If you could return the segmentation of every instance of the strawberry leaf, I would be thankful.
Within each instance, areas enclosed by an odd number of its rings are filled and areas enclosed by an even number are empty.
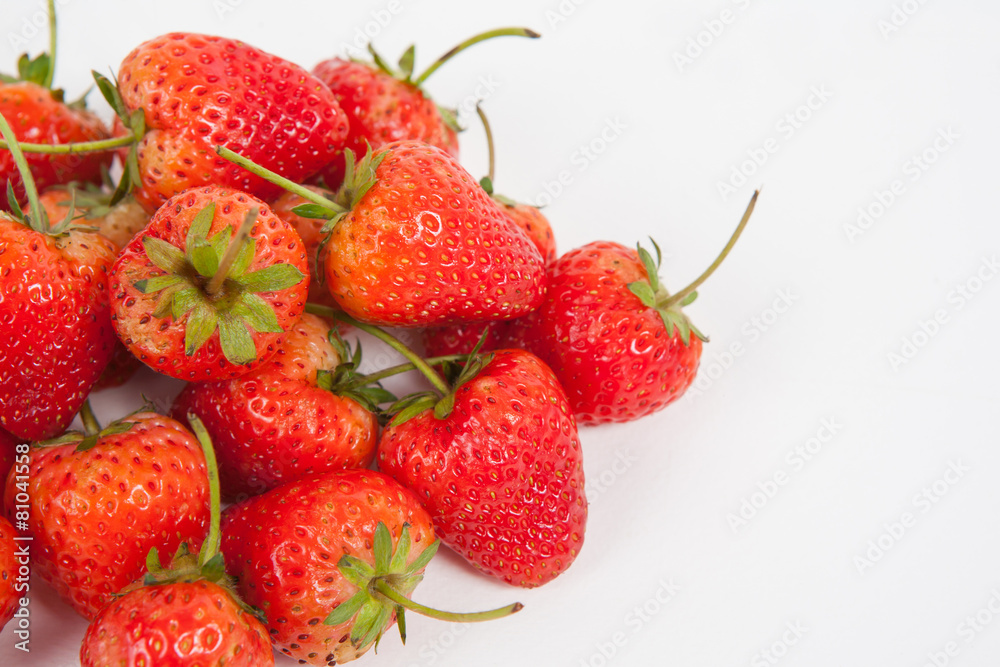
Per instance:
[[[187,248],[188,255],[192,264],[199,274],[205,277],[211,277],[215,275],[219,268],[219,257],[211,243],[200,237],[196,237],[193,244]]]
[[[282,329],[271,306],[254,293],[246,292],[240,296],[240,301],[233,307],[233,312],[241,318],[256,331],[261,332],[282,333]]]
[[[128,128],[130,120],[126,108],[116,85],[103,75],[96,71],[92,70],[92,75],[97,86],[102,95],[117,115]]]
[[[220,343],[224,356],[233,364],[242,365],[250,363],[256,359],[256,345],[243,320],[236,317],[231,313],[221,313],[218,317],[218,325],[220,336]]]
[[[256,241],[251,238],[246,238],[241,246],[236,257],[231,266],[228,273],[228,277],[234,279],[244,275],[254,259],[256,248]]]
[[[300,283],[306,276],[294,265],[281,263],[269,266],[240,277],[236,280],[247,290],[253,292],[275,292],[290,288]]]
[[[388,572],[393,551],[391,535],[386,525],[380,521],[376,527],[373,539],[373,543],[374,567],[377,574],[383,574]]]
[[[211,228],[214,217],[216,207],[214,202],[211,202],[197,213],[193,219],[188,229],[185,242],[185,245],[189,250],[197,238],[206,239]]]
[[[163,275],[137,281],[133,285],[138,291],[144,294],[152,294],[181,283],[184,279],[176,275]]]
[[[680,306],[682,307],[686,306],[695,301],[698,295],[697,291],[692,291],[681,301]]]
[[[290,211],[294,214],[304,218],[315,219],[328,219],[335,216],[339,213],[321,205],[311,204],[303,204],[295,207]]]
[[[204,302],[198,304],[193,310],[187,320],[185,334],[185,355],[192,356],[209,339],[218,327],[219,322],[216,310]]]
[[[144,236],[142,242],[147,258],[156,266],[167,273],[172,274],[180,273],[188,263],[182,251],[164,240],[149,236]]]
[[[333,609],[323,622],[326,625],[340,625],[349,621],[354,617],[364,604],[370,597],[366,590],[360,590],[350,598]]]
[[[649,283],[642,281],[636,281],[628,284],[628,289],[639,298],[643,305],[650,307],[655,307],[656,298],[653,290]]]
[[[171,313],[174,319],[177,320],[200,304],[205,303],[205,299],[200,290],[194,287],[187,287],[179,290],[172,296]]]
[[[411,78],[414,70],[415,56],[415,45],[411,45],[402,55],[398,62],[399,67],[402,74],[408,82]]]

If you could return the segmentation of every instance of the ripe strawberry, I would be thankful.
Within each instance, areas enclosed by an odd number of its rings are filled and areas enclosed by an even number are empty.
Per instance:
[[[394,621],[395,606],[369,593],[367,586],[374,572],[386,577],[407,598],[420,581],[423,568],[433,554],[434,536],[429,517],[414,495],[381,473],[362,470],[316,474],[277,488],[226,510],[222,520],[222,552],[244,600],[263,610],[272,642],[282,653],[312,665],[340,664],[361,656]],[[339,566],[345,555],[367,563],[370,575],[363,580],[354,574],[358,567],[345,574]],[[338,607],[351,614],[331,626],[323,622]],[[389,530],[380,538],[375,532],[380,523]]]
[[[731,249],[749,219],[756,201],[755,193],[740,224],[723,253],[701,277],[674,295],[669,295],[657,276],[660,259],[658,247],[656,261],[645,249],[633,250],[612,242],[593,242],[565,254],[549,266],[549,290],[545,303],[537,311],[510,325],[509,338],[511,344],[530,350],[549,364],[564,387],[579,423],[590,424],[631,421],[659,410],[679,398],[694,381],[705,337],[690,322],[681,309],[697,297],[696,288],[715,270]]]
[[[411,45],[400,60],[398,71],[393,68],[369,45],[373,62],[336,58],[319,63],[312,72],[332,90],[348,119],[350,127],[345,147],[352,152],[355,162],[362,160],[369,147],[376,150],[390,143],[405,140],[413,140],[433,145],[456,157],[458,153],[457,133],[460,129],[454,111],[441,108],[425,94],[422,85],[442,64],[469,46],[493,37],[505,35],[539,37],[532,30],[514,28],[491,31],[474,37],[450,50],[421,75],[414,77],[415,47]],[[324,179],[329,188],[338,188],[346,177],[344,156],[337,156],[324,172]]]
[[[550,223],[537,208],[526,204],[519,204],[504,196],[494,193],[493,187],[495,155],[492,131],[487,118],[481,107],[477,105],[477,112],[483,124],[487,138],[489,159],[489,174],[480,180],[480,184],[512,222],[523,230],[539,251],[545,263],[549,263],[556,258],[556,244]],[[425,329],[422,333],[425,349],[429,356],[439,356],[470,353],[485,334],[480,350],[484,352],[503,348],[509,322],[505,321],[490,322],[464,323]]]
[[[32,536],[32,572],[51,584],[63,599],[85,618],[93,618],[122,588],[143,574],[146,555],[152,547],[171,554],[181,542],[201,543],[209,520],[209,490],[204,456],[195,438],[175,420],[152,413],[141,413],[126,418],[93,435],[70,432],[56,440],[32,447],[28,482],[14,482],[11,474],[5,489],[5,507],[8,518],[14,517],[15,495],[25,493],[28,498],[28,531]]]
[[[400,142],[386,146],[369,160],[364,160],[345,184],[353,195],[351,210],[336,223],[329,237],[326,270],[327,286],[340,307],[355,318],[374,324],[392,326],[427,326],[479,320],[509,319],[534,310],[544,298],[544,266],[540,254],[523,232],[515,227],[456,160],[440,149],[416,142]]]
[[[17,585],[16,578],[19,569],[17,559],[18,544],[15,540],[17,533],[12,523],[5,518],[0,517],[0,631],[12,618],[17,608],[21,590]]]
[[[10,470],[14,465],[17,454],[16,449],[20,441],[7,431],[0,429],[0,488],[2,488],[3,484],[6,479]],[[2,508],[2,502],[0,502],[0,508]]]
[[[265,630],[261,622],[241,608],[225,588],[205,578],[190,582],[183,581],[135,588],[110,601],[88,628],[80,652],[81,667],[103,667],[110,665],[181,667],[196,665],[223,667],[263,667],[274,665],[273,652]]]
[[[331,92],[321,81],[294,64],[237,40],[189,33],[170,33],[142,43],[125,58],[118,72],[118,94],[109,82],[98,76],[99,85],[126,127],[141,137],[126,173],[134,180],[136,200],[153,212],[169,198],[191,187],[215,184],[238,188],[266,200],[279,194],[279,188],[225,162],[214,154],[213,146],[224,145],[298,182],[313,175],[342,151],[348,131],[348,121]]]
[[[64,102],[62,90],[51,90],[51,84],[54,65],[46,53],[33,60],[24,55],[19,61],[19,80],[12,77],[0,77],[0,112],[10,124],[17,139],[22,142],[34,144],[61,144],[96,141],[111,137],[108,129],[98,117],[85,109],[79,103],[69,104]],[[112,157],[110,153],[89,153],[60,155],[28,153],[27,161],[37,187],[43,189],[70,181],[100,183],[103,169],[110,167]],[[0,150],[0,192],[5,192],[10,184],[19,202],[26,203],[26,190],[12,155],[8,150]],[[0,199],[0,210],[8,206]]]
[[[416,493],[430,513],[441,540],[480,570],[516,586],[533,587],[547,583],[570,567],[583,544],[587,513],[581,448],[569,403],[551,370],[535,356],[522,350],[502,350],[480,357],[473,357],[466,365],[452,393],[432,407],[414,404],[385,430],[377,447],[379,468]]]
[[[11,200],[12,213],[0,212],[0,325],[8,335],[0,350],[0,425],[22,440],[39,440],[61,433],[69,424],[111,357],[115,338],[111,323],[107,293],[108,275],[116,253],[113,244],[101,235],[82,229],[68,218],[53,226],[39,203],[30,172],[5,119],[0,115],[0,128],[19,166],[32,205],[26,216],[15,200]]]
[[[306,313],[277,345],[276,352],[262,365],[247,375],[225,381],[190,384],[175,399],[171,413],[182,422],[190,412],[199,417],[212,437],[219,463],[223,495],[229,498],[259,494],[284,483],[315,473],[341,469],[368,467],[374,456],[378,427],[377,419],[370,409],[375,407],[360,391],[343,397],[332,392],[334,370],[343,359],[330,340],[331,327],[321,318]]]
[[[261,364],[274,351],[278,338],[301,317],[308,286],[308,260],[302,243],[293,228],[272,213],[264,203],[244,193],[213,185],[187,191],[171,199],[154,215],[146,229],[133,239],[115,262],[111,278],[112,320],[121,340],[142,361],[159,372],[192,382],[236,377]]]
[[[117,253],[134,235],[148,224],[149,215],[130,197],[113,205],[109,204],[111,197],[96,189],[79,190],[72,187],[51,188],[40,195],[39,200],[50,218],[57,220],[72,214],[81,225],[96,227],[98,232],[114,244]],[[111,357],[92,391],[119,386],[126,382],[143,365],[116,337]]]
[[[106,665],[156,665],[160,667],[185,667],[192,665],[239,667],[273,666],[273,654],[264,626],[237,597],[227,576],[219,549],[219,492],[211,443],[202,425],[194,416],[191,423],[204,450],[211,490],[211,522],[207,538],[199,553],[191,555],[187,544],[182,544],[167,568],[160,567],[157,549],[151,549],[146,562],[148,572],[143,579],[128,586],[98,614],[88,629],[80,650],[82,667],[102,667]]]

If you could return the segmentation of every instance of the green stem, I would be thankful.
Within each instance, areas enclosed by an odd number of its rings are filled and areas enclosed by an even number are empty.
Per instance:
[[[442,56],[412,82],[415,86],[419,87],[446,62],[459,53],[476,44],[499,36],[515,36],[533,38],[537,38],[541,36],[534,31],[527,28],[501,28],[492,30],[473,36],[454,47]]]
[[[481,612],[466,613],[446,612],[431,608],[413,601],[396,591],[388,582],[381,578],[377,578],[371,583],[375,591],[395,604],[409,610],[434,619],[453,622],[477,622],[493,620],[508,616],[521,610],[524,606],[518,602],[497,609]]]
[[[738,226],[723,250],[711,265],[694,281],[677,293],[671,296],[659,307],[668,308],[682,301],[710,277],[726,258],[740,237],[752,214],[760,192],[759,188],[754,193]]]
[[[416,370],[416,366],[412,363],[406,362],[369,374],[361,376],[356,380],[347,384],[346,389],[351,389],[364,386],[398,374],[411,371]],[[432,366],[454,361],[462,362],[468,358],[468,354],[458,354],[427,358],[423,360],[427,365]]]
[[[57,31],[55,5],[54,0],[48,0],[49,24],[50,58],[48,72],[42,86],[51,90],[53,83],[57,52]]]
[[[28,199],[30,212],[29,219],[32,223],[31,228],[39,232],[46,233],[50,228],[48,218],[40,204],[36,187],[27,162],[17,140],[4,116],[0,113],[0,134],[3,138],[4,142],[11,154],[22,180],[24,189]]]
[[[206,294],[211,297],[216,296],[221,289],[228,275],[230,269],[239,254],[242,247],[259,215],[259,207],[253,206],[246,214],[242,223],[235,236],[231,241],[215,273],[205,287]]]
[[[330,307],[311,303],[306,303],[305,311],[317,315],[337,320],[353,326],[383,341],[410,361],[416,369],[421,372],[441,395],[446,395],[450,393],[451,389],[442,377],[423,359],[394,336],[375,326],[360,322],[343,312]]]
[[[124,136],[86,142],[80,142],[64,144],[45,144],[21,143],[19,148],[28,153],[66,155],[96,152],[104,152],[132,145],[136,140],[134,135]],[[10,149],[10,139],[0,140],[0,149]]]
[[[494,140],[490,125],[484,111],[481,109],[481,104],[477,103],[476,107],[476,111],[483,125],[487,141],[488,149],[488,175],[491,185],[494,184],[494,171],[495,163]]]
[[[202,448],[206,461],[206,467],[209,481],[210,501],[210,521],[209,532],[202,546],[198,556],[198,565],[203,566],[219,553],[221,541],[220,531],[221,511],[221,496],[217,462],[210,436],[199,418],[193,413],[188,413],[187,419]]]
[[[337,213],[343,213],[347,211],[343,207],[303,186],[261,166],[231,150],[222,146],[215,146],[216,153],[228,161],[238,165],[250,172],[295,194],[315,204],[328,208]]]
[[[100,434],[101,427],[94,413],[88,398],[81,407],[79,414],[84,427],[86,436],[94,436]]]

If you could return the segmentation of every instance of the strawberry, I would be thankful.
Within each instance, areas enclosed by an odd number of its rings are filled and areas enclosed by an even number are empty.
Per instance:
[[[156,371],[190,381],[206,381],[239,376],[256,367],[274,352],[278,338],[301,317],[308,286],[308,259],[302,243],[292,227],[273,214],[265,204],[248,194],[217,186],[207,186],[183,192],[168,201],[152,218],[148,226],[127,245],[114,265],[110,282],[112,320],[119,336],[132,353]]]
[[[102,667],[106,665],[156,665],[160,667],[186,667],[193,664],[233,667],[256,667],[273,664],[273,653],[264,626],[236,595],[226,574],[219,548],[219,490],[211,442],[201,423],[193,416],[190,421],[203,449],[209,474],[212,501],[209,533],[199,553],[191,555],[187,544],[182,544],[167,568],[161,567],[156,548],[150,551],[146,563],[148,571],[142,580],[128,586],[98,614],[88,628],[80,650],[81,666],[86,667]]]
[[[209,489],[204,456],[195,438],[176,421],[153,413],[139,413],[91,434],[71,432],[58,439],[32,447],[28,481],[15,483],[10,475],[5,491],[5,507],[8,518],[13,518],[17,494],[27,494],[28,531],[32,537],[32,572],[53,586],[60,596],[85,618],[93,618],[121,588],[142,575],[146,556],[151,547],[173,552],[181,542],[200,543],[209,521]]]
[[[293,63],[236,40],[192,33],[170,33],[145,42],[128,54],[119,68],[117,91],[110,82],[96,74],[99,86],[125,127],[139,137],[126,171],[135,187],[136,200],[152,212],[174,195],[192,187],[215,184],[237,188],[264,199],[275,197],[280,189],[219,159],[212,150],[215,145],[227,146],[296,181],[311,177],[342,150],[348,131],[348,121],[331,92],[321,81]]]
[[[416,497],[384,474],[366,470],[324,473],[297,480],[227,509],[222,520],[222,551],[244,599],[265,613],[272,642],[283,652],[304,664],[337,665],[361,657],[395,621],[405,642],[405,609],[445,620],[476,621],[501,617],[521,609],[519,604],[476,614],[451,614],[430,609],[409,599],[438,547],[429,518]]]
[[[19,594],[23,589],[16,581],[19,569],[17,559],[18,545],[16,539],[17,533],[12,523],[5,518],[0,517],[0,631],[11,620],[18,606]]]
[[[189,412],[200,417],[215,444],[224,496],[231,498],[259,494],[281,484],[310,474],[332,470],[367,467],[373,460],[378,428],[377,418],[370,410],[374,405],[362,392],[342,396],[332,393],[333,371],[341,361],[341,355],[330,340],[331,326],[317,316],[306,314],[277,345],[276,352],[259,368],[241,377],[225,381],[190,384],[175,399],[171,414],[182,421]]]
[[[510,343],[535,353],[550,365],[566,391],[579,423],[589,425],[633,420],[658,411],[679,398],[695,379],[703,343],[706,339],[681,310],[697,296],[696,288],[711,275],[732,248],[749,219],[757,199],[755,193],[735,233],[718,259],[697,280],[671,296],[657,277],[661,253],[656,246],[656,258],[640,247],[637,251],[613,242],[594,242],[564,254],[549,267],[549,291],[543,307],[511,325],[508,334]]]
[[[82,102],[67,104],[64,100],[63,91],[50,89],[55,66],[48,54],[43,54],[35,59],[29,59],[26,54],[19,59],[19,78],[0,76],[0,112],[11,125],[14,135],[20,142],[49,145],[99,141],[111,137],[108,129],[98,117],[84,108]],[[32,152],[26,157],[37,188],[43,189],[71,181],[100,184],[103,170],[111,166],[111,153],[49,154]],[[0,188],[4,193],[11,185],[18,201],[24,204],[27,193],[12,155],[8,150],[0,150]],[[7,208],[1,202],[0,208]]]
[[[379,554],[381,568],[398,578],[403,595],[411,593],[433,551],[428,550],[435,541],[429,518],[413,494],[379,472],[357,470],[318,474],[295,481],[228,509],[222,517],[222,551],[244,599],[265,613],[272,642],[282,653],[310,664],[339,664],[359,657],[393,621],[393,605],[383,605],[374,597],[364,601],[369,606],[361,644],[351,641],[352,623],[350,618],[331,626],[323,623],[330,613],[365,591],[355,577],[347,577],[339,568],[340,559],[347,554],[375,566],[375,530],[381,522],[398,548]]]
[[[443,542],[480,570],[515,586],[534,587],[547,583],[570,567],[583,545],[587,513],[581,448],[573,415],[565,394],[550,369],[535,356],[522,350],[501,350],[482,356],[472,356],[445,398],[414,401],[385,429],[379,443],[377,458],[380,469],[417,494],[433,519],[435,530]]]
[[[338,58],[322,61],[312,72],[331,89],[348,119],[349,131],[346,141],[346,149],[352,151],[355,162],[361,161],[368,148],[377,149],[395,141],[412,140],[433,145],[456,157],[458,153],[457,133],[460,129],[454,111],[441,108],[425,94],[422,85],[439,67],[466,48],[481,41],[503,35],[538,37],[537,33],[523,28],[493,30],[476,36],[450,50],[422,74],[414,76],[415,46],[410,46],[399,62],[399,71],[393,68],[369,45],[372,62]],[[338,188],[344,180],[346,165],[344,156],[339,156],[324,170],[324,179],[329,187]]]
[[[543,301],[545,272],[541,256],[522,231],[512,226],[495,204],[452,156],[437,148],[415,142],[401,142],[388,145],[357,168],[357,179],[348,179],[351,192],[361,196],[331,230],[325,267],[327,285],[340,308],[361,321],[388,326],[416,326],[441,325],[473,320],[509,319],[530,312]]]
[[[31,206],[26,215],[13,197],[9,201],[12,213],[0,212],[0,323],[8,337],[0,349],[0,426],[23,440],[40,440],[61,433],[69,424],[111,357],[115,339],[107,295],[108,275],[116,253],[114,245],[104,237],[80,227],[68,216],[57,224],[51,224],[41,205],[26,161],[6,120],[0,115],[0,129],[20,170]]]
[[[19,440],[7,431],[0,429],[0,488],[2,488],[4,482],[7,478],[9,472],[14,465],[16,459]],[[2,508],[2,502],[0,502],[0,508]]]
[[[50,219],[61,219],[72,214],[81,225],[93,226],[119,250],[139,231],[148,224],[149,215],[130,197],[113,205],[110,204],[110,197],[96,188],[81,190],[71,187],[55,187],[43,192],[38,198]],[[143,364],[116,337],[111,357],[92,391],[119,386],[127,382]]]
[[[477,105],[476,109],[484,127],[488,144],[489,174],[480,180],[480,185],[514,224],[522,229],[539,251],[546,264],[556,258],[556,244],[550,223],[537,208],[526,204],[520,204],[493,191],[495,157],[494,142],[491,127],[481,107]],[[474,323],[462,323],[441,327],[424,329],[422,336],[427,354],[433,356],[468,354],[477,344],[485,333],[485,337],[479,349],[484,352],[502,348],[509,324],[506,320]]]

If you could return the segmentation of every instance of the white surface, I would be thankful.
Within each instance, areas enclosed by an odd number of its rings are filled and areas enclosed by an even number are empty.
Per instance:
[[[676,288],[697,275],[723,245],[756,184],[766,186],[747,235],[688,312],[713,341],[705,348],[699,393],[640,423],[583,430],[591,509],[586,547],[571,571],[543,589],[521,592],[478,576],[449,553],[432,565],[415,598],[442,607],[472,610],[521,599],[526,609],[512,619],[474,627],[453,627],[411,616],[408,647],[389,635],[369,663],[389,665],[720,665],[836,667],[943,664],[976,667],[1000,662],[1000,537],[995,521],[1000,504],[995,336],[1000,286],[990,263],[1000,248],[996,193],[1000,51],[996,38],[1000,7],[990,2],[847,1],[834,3],[746,0],[702,2],[519,1],[488,3],[430,0],[330,3],[179,0],[169,3],[66,0],[61,9],[61,46],[57,82],[76,95],[89,85],[89,69],[114,70],[133,45],[171,29],[232,35],[308,66],[340,52],[377,10],[400,9],[375,41],[390,58],[417,40],[418,69],[463,37],[492,26],[526,24],[546,34],[539,42],[508,40],[477,47],[436,74],[428,87],[440,103],[453,105],[483,95],[499,141],[497,190],[515,198],[534,199],[564,171],[568,184],[547,209],[562,251],[599,238],[631,244],[653,234],[668,255],[662,276]],[[73,666],[85,626],[38,581],[33,590],[31,655],[14,652],[11,628],[0,634],[0,665]],[[16,1],[2,6],[0,64],[11,71],[17,53],[7,45],[37,10],[41,0]],[[902,192],[866,232],[851,240],[844,230],[898,178]],[[717,186],[755,150],[777,149],[736,193],[723,200]],[[776,475],[787,482],[736,532],[726,518]],[[673,56],[723,14],[731,20],[692,63],[680,69]],[[462,140],[463,159],[474,175],[486,170],[482,134],[472,121]],[[98,415],[107,420],[137,404],[137,386],[98,397]],[[911,162],[950,129],[956,137],[924,172]],[[808,463],[793,453],[832,421],[836,431]],[[782,120],[809,101],[816,89],[830,93],[795,130]],[[894,369],[889,357],[915,336],[924,344],[910,361]],[[614,127],[602,154],[589,161],[579,150]],[[145,376],[143,391],[167,397],[178,385]],[[880,538],[890,548],[869,568],[857,563]],[[902,6],[915,13],[890,35],[880,31]],[[911,517],[898,540],[883,534],[906,513]],[[937,313],[944,321],[932,337],[917,333]],[[939,482],[934,503],[918,496],[948,474],[955,483]],[[45,47],[42,32],[27,42],[33,53]],[[956,287],[982,288],[968,301]],[[742,353],[727,361],[725,351],[738,342]]]

